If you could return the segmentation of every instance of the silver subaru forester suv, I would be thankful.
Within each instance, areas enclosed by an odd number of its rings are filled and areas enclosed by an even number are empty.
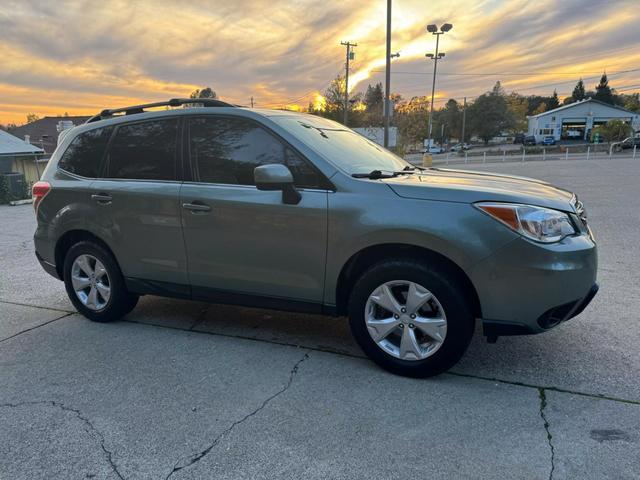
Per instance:
[[[132,312],[140,295],[148,294],[265,308],[348,316],[353,335],[364,352],[379,365],[397,374],[420,377],[435,375],[453,366],[465,352],[478,321],[490,342],[502,335],[541,333],[580,313],[596,294],[597,250],[582,204],[574,194],[539,181],[516,177],[414,166],[338,123],[314,116],[282,111],[241,108],[215,100],[175,100],[102,112],[64,135],[33,192],[36,215],[35,252],[45,271],[64,281],[69,298],[80,313],[99,323],[118,319]],[[155,111],[151,107],[176,107],[191,106]]]

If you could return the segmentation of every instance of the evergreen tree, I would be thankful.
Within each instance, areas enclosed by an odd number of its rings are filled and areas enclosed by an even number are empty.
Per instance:
[[[553,95],[548,102],[546,106],[547,107],[547,111],[552,110],[559,107],[560,105],[558,95],[556,90],[554,90]]]
[[[378,83],[374,86],[368,85],[363,102],[366,109],[366,119],[368,123],[368,126],[381,126],[383,122],[383,111],[384,95],[382,85],[382,83]]]
[[[572,96],[573,101],[580,101],[585,99],[586,95],[584,84],[582,79],[579,79],[579,80],[574,88],[572,94],[571,98]]]
[[[612,90],[608,83],[608,79],[606,73],[603,73],[599,83],[596,87],[596,93],[594,99],[607,103],[612,104],[614,103],[613,94]]]

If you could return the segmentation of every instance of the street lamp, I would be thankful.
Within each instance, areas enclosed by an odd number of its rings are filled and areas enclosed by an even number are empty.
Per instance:
[[[434,101],[435,88],[437,69],[437,61],[445,57],[445,53],[438,53],[439,43],[439,36],[453,29],[453,25],[449,23],[446,23],[441,26],[439,32],[437,25],[431,24],[427,26],[427,32],[428,32],[436,36],[436,43],[435,54],[429,53],[425,55],[428,58],[434,60],[433,80],[432,85],[431,99],[429,120],[428,129],[428,136],[427,149],[431,147],[432,137],[432,125]]]

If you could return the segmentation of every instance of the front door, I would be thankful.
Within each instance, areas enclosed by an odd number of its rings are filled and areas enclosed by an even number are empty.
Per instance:
[[[188,118],[188,150],[194,182],[184,182],[181,191],[182,214],[189,275],[194,297],[203,297],[229,294],[227,301],[234,302],[233,295],[244,294],[242,303],[255,299],[258,306],[281,300],[295,300],[319,304],[323,296],[327,232],[327,190],[322,188],[321,175],[302,157],[264,127],[252,121],[237,117],[215,116]],[[254,186],[253,171],[256,166],[283,162],[289,167],[302,194],[300,204],[283,204],[281,191],[260,191]]]

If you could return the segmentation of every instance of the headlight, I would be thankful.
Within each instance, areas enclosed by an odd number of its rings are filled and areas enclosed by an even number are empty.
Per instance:
[[[577,233],[568,215],[560,211],[541,207],[519,204],[497,203],[478,203],[474,205],[487,214],[525,237],[538,242],[549,243],[560,241],[565,237]]]

